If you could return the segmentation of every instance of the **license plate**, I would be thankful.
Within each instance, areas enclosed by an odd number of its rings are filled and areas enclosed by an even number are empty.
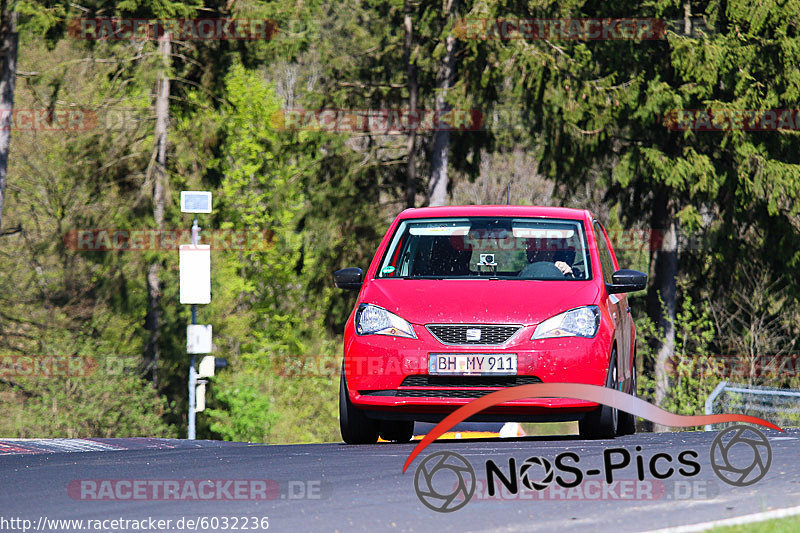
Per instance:
[[[428,374],[433,375],[517,375],[517,354],[429,354]]]

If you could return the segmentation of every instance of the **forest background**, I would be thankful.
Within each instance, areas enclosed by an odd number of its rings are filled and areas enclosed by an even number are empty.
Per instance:
[[[0,432],[5,437],[186,436],[188,358],[185,343],[190,308],[178,302],[178,243],[187,243],[191,217],[179,211],[181,190],[212,190],[214,213],[200,216],[201,239],[223,238],[212,254],[212,302],[198,310],[198,323],[214,325],[214,354],[230,362],[208,385],[208,409],[198,416],[198,438],[280,442],[338,441],[337,387],[343,325],[354,304],[354,294],[335,290],[331,272],[348,265],[366,267],[390,221],[406,207],[455,204],[557,205],[590,209],[608,228],[621,266],[649,272],[649,290],[630,296],[638,331],[639,395],[677,412],[698,414],[709,391],[726,375],[717,355],[733,356],[742,383],[797,386],[795,371],[755,372],[755,360],[794,360],[800,334],[800,75],[799,1],[668,1],[353,0],[185,2],[142,0],[76,2],[4,0],[0,9],[0,108],[5,127],[0,132],[0,396],[4,409]],[[136,19],[158,21],[229,19],[268,21],[263,39],[203,38],[186,31],[147,38],[118,38],[87,33],[81,21]],[[312,121],[318,110],[469,110],[479,121],[463,128],[331,130]],[[664,30],[656,35],[596,39],[551,28],[545,35],[498,34],[497,20],[648,19]],[[713,110],[716,115],[789,109],[772,127],[675,127],[681,110]],[[98,238],[105,231],[156,231],[179,236],[168,243],[136,250]],[[300,110],[307,119],[296,127],[287,118]],[[92,246],[77,238],[91,229]]]

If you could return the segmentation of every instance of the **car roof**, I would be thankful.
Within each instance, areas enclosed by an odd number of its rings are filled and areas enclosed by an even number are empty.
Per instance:
[[[587,210],[560,207],[538,206],[494,205],[463,205],[461,206],[448,206],[430,207],[406,209],[398,217],[402,219],[421,218],[454,217],[481,216],[538,217],[581,220],[592,219],[591,213]]]

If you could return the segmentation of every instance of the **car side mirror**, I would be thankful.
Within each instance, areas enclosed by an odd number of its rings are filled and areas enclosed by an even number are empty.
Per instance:
[[[638,271],[626,269],[622,269],[612,273],[612,284],[606,284],[607,293],[611,294],[633,292],[646,289],[648,275]]]
[[[334,280],[335,284],[339,289],[350,290],[360,290],[362,283],[362,278],[363,274],[361,268],[352,267],[350,268],[346,268],[339,270],[334,273]]]

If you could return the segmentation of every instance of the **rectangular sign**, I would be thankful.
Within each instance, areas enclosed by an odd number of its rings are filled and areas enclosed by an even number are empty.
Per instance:
[[[210,245],[189,245],[180,245],[179,252],[180,292],[180,304],[208,304],[211,300],[210,267]]]
[[[187,353],[192,354],[208,354],[212,352],[212,325],[206,325],[192,324],[187,326]],[[209,376],[213,376],[213,356],[212,359],[212,372]],[[209,377],[207,376],[198,376],[201,377]]]
[[[469,354],[463,353],[453,354],[441,353],[437,354],[429,354],[428,374],[433,375],[517,375],[517,354]]]
[[[204,382],[196,385],[195,404],[195,412],[201,412],[205,410],[206,404],[205,400],[206,388],[206,383]]]
[[[211,213],[212,209],[211,201],[212,197],[210,191],[181,191],[181,211],[185,213]]]

